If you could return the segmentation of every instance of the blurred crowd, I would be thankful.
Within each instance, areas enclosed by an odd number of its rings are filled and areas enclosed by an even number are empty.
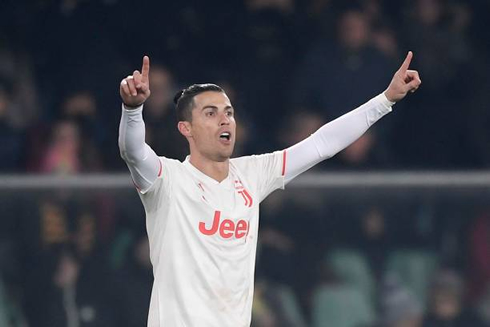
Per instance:
[[[490,1],[480,0],[351,0],[212,0],[202,1],[56,0],[0,1],[0,173],[38,173],[64,175],[92,172],[127,172],[116,145],[121,104],[118,92],[120,80],[140,67],[143,54],[151,57],[150,79],[152,94],[144,109],[147,141],[158,154],[183,160],[188,153],[185,139],[177,133],[173,97],[179,89],[194,83],[212,82],[224,87],[236,110],[238,129],[235,156],[277,150],[299,142],[327,122],[352,109],[383,91],[409,49],[414,52],[413,68],[419,70],[423,83],[419,91],[395,106],[392,113],[343,152],[313,169],[322,170],[357,169],[482,169],[490,167],[490,111],[485,100],[489,90],[490,56]],[[262,209],[253,327],[477,327],[490,325],[490,210],[487,205],[459,199],[429,200],[419,197],[357,202],[347,195],[332,199],[320,192],[287,192],[272,197]],[[37,193],[0,191],[0,326],[81,327],[145,326],[152,277],[142,206],[133,192],[49,190]]]
[[[0,132],[3,141],[0,145],[0,172],[73,173],[125,170],[125,166],[119,157],[116,141],[120,109],[118,90],[120,80],[140,67],[142,56],[147,53],[152,59],[151,82],[152,96],[146,106],[147,142],[161,155],[183,159],[188,151],[185,141],[176,131],[172,99],[176,91],[193,83],[214,82],[224,87],[236,108],[240,128],[235,156],[270,151],[288,146],[304,138],[320,126],[365,102],[385,89],[409,49],[415,52],[412,68],[419,70],[423,81],[421,90],[395,106],[396,114],[390,115],[340,155],[322,165],[323,169],[456,169],[485,168],[490,166],[490,153],[487,149],[490,117],[485,100],[488,88],[490,33],[486,25],[490,10],[489,1],[426,0],[406,1],[359,0],[354,1],[326,0],[221,0],[175,2],[167,1],[89,0],[50,0],[22,1],[4,0],[0,5]]]
[[[394,193],[386,190],[368,198],[356,196],[353,191],[318,192],[306,189],[275,194],[263,207],[258,259],[256,296],[254,316],[257,326],[366,327],[450,327],[490,326],[490,216],[484,195],[479,201],[475,195],[455,202],[462,194],[431,196],[420,199],[420,194],[408,192]]]
[[[408,190],[384,191],[362,196],[361,190],[291,189],[286,192],[277,192],[262,204],[253,310],[253,327],[490,327],[490,210],[486,195],[453,192],[425,195]],[[134,190],[74,189],[48,189],[43,191],[23,190],[0,192],[0,327],[140,327],[146,325],[153,276],[143,210]]]

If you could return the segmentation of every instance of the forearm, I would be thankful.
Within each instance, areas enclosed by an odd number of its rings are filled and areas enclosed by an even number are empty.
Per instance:
[[[119,138],[118,142],[121,156],[127,164],[129,168],[134,182],[139,189],[145,191],[151,186],[158,176],[160,168],[160,162],[158,157],[154,151],[145,142],[145,126],[142,115],[143,106],[129,110],[123,106],[119,130]]]
[[[380,94],[361,106],[350,112],[323,126],[308,138],[286,149],[287,159],[285,177],[287,183],[298,175],[324,160],[330,158],[351,144],[364,134],[375,122],[391,111],[391,106],[394,104],[388,100],[384,94]]]

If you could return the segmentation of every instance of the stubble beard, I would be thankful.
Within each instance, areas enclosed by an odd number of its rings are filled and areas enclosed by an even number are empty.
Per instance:
[[[226,148],[227,149],[219,149],[213,153],[210,153],[210,159],[217,162],[224,162],[230,159],[233,153],[234,148],[234,144],[233,143],[230,147],[230,149]]]

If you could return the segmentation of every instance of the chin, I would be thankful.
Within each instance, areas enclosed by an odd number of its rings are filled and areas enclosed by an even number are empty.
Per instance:
[[[219,155],[219,160],[217,161],[225,161],[230,159],[232,155],[232,153],[227,153],[225,154],[223,153]]]
[[[227,160],[230,159],[233,153],[233,149],[230,150],[221,152],[216,155],[216,161],[222,162]]]

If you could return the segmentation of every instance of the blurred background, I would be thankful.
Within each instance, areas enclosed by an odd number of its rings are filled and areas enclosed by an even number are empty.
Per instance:
[[[490,0],[391,0],[230,0],[146,1],[112,0],[0,0],[0,327],[145,326],[152,280],[142,205],[130,184],[127,169],[119,155],[117,139],[121,103],[118,92],[120,80],[140,67],[143,55],[149,55],[152,62],[150,79],[152,94],[144,109],[148,143],[161,155],[183,160],[187,153],[186,140],[177,133],[172,98],[179,89],[194,83],[214,82],[225,89],[235,108],[239,127],[235,156],[279,150],[302,140],[324,124],[384,91],[409,49],[414,52],[412,67],[420,72],[423,87],[395,106],[394,111],[346,150],[313,169],[320,183],[291,183],[290,190],[273,194],[262,206],[252,327],[358,327],[367,326],[420,327],[490,327],[490,184],[484,180],[490,165],[490,111],[486,100],[490,89],[490,27]],[[424,177],[455,171],[480,173],[482,177],[465,184],[424,185]],[[401,171],[409,170],[417,186],[390,182]],[[364,184],[369,172],[380,172],[382,186]],[[336,176],[355,181],[339,188],[327,181]]]

